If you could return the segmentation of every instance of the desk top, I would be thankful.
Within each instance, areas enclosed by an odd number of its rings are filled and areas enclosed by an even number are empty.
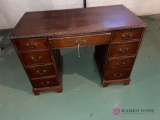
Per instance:
[[[134,14],[122,5],[116,5],[114,6],[106,6],[100,7],[82,8],[77,9],[61,10],[45,11],[33,12],[26,12],[20,20],[16,26],[11,33],[9,37],[11,39],[25,38],[44,37],[48,36],[49,37],[59,37],[76,35],[87,34],[97,33],[101,32],[105,32],[115,30],[127,29],[138,28],[142,28],[146,27],[146,23],[144,22]]]

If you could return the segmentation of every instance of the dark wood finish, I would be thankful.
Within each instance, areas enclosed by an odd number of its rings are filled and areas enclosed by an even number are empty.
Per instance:
[[[121,69],[132,68],[133,64],[135,60],[135,57],[124,57],[120,58],[116,58],[110,59],[109,58],[108,69],[112,70],[117,69]]]
[[[58,38],[51,38],[49,39],[49,43],[50,47],[55,48],[74,47],[78,45],[79,44],[80,46],[84,46],[97,45],[108,44],[110,42],[111,34],[112,33],[106,33],[104,34],[89,35],[83,36],[76,36],[72,37]]]
[[[63,91],[63,87],[61,86],[54,86],[52,87],[45,87],[37,88],[33,88],[32,90],[35,96],[36,95],[40,95],[41,92],[52,91],[59,93],[61,93]]]
[[[49,50],[39,50],[37,51],[36,50],[32,51],[20,52],[21,59],[22,59],[25,65],[30,65],[43,64],[52,62],[52,59],[51,61]]]
[[[128,78],[130,74],[131,70],[132,69],[123,69],[119,70],[108,70],[106,74],[106,80],[110,80],[123,79]]]
[[[137,29],[133,30],[129,30],[117,31],[113,33],[113,37],[112,41],[113,43],[116,42],[125,42],[129,41],[138,40],[141,38],[143,31],[143,29]]]
[[[85,8],[87,9],[82,8],[65,10],[44,11],[36,12],[26,12],[23,16],[10,35],[9,38],[13,39],[22,38],[30,38],[41,37],[50,36],[55,37],[70,36],[74,36],[80,34],[82,35],[87,34],[100,33],[108,31],[119,30],[138,28],[144,28],[146,27],[146,23],[145,23],[122,5],[116,5],[114,6],[109,6],[97,7]]]
[[[27,67],[26,69],[29,74],[29,75],[31,79],[35,78],[39,78],[49,76],[53,76],[54,75],[55,77],[55,71],[53,65],[40,65],[42,66],[37,66]]]
[[[130,42],[126,43],[122,43],[112,44],[111,46],[110,55],[111,57],[122,56],[135,55],[138,47],[139,42]]]
[[[49,91],[62,92],[63,89],[62,84],[62,57],[60,53],[60,48],[72,47],[83,46],[95,45],[95,50],[94,57],[100,74],[102,86],[105,87],[109,85],[109,84],[120,83],[127,85],[130,83],[130,76],[138,51],[143,35],[146,25],[143,21],[134,14],[127,9],[122,5],[117,5],[113,6],[109,6],[86,8],[85,10],[84,8],[65,10],[44,11],[36,12],[29,12],[25,13],[12,32],[9,37],[11,40],[19,57],[26,72],[33,86],[33,93],[39,96],[40,92]]]
[[[52,77],[48,78],[42,78],[44,79],[40,78],[42,79],[31,80],[31,83],[34,88],[39,88],[50,87],[57,86],[59,83],[56,78],[57,77]]]
[[[62,71],[63,59],[62,58],[58,61],[60,61],[59,72],[58,79],[56,79],[57,80],[59,84],[51,87],[46,86],[48,87],[34,88],[34,86],[32,90],[34,94],[35,95],[40,95],[40,92],[51,91],[58,92],[56,93],[61,93],[63,91],[62,80]],[[55,79],[51,79],[54,81],[56,80]]]
[[[106,70],[107,66],[106,62],[107,64],[107,58],[108,60],[107,56],[109,45],[98,45],[94,47],[96,48],[95,49],[94,58],[97,64],[98,70],[99,68],[100,76],[101,74],[105,75]],[[102,76],[101,78],[103,79]]]
[[[14,42],[18,50],[25,50],[40,49],[46,49],[47,47],[47,39],[45,38],[35,38],[33,39],[27,39],[15,40]]]
[[[105,87],[106,87],[111,84],[115,84],[119,83],[120,84],[129,85],[130,83],[130,78],[126,78],[128,79],[120,79],[112,80],[104,81],[106,80],[102,81],[102,86]]]

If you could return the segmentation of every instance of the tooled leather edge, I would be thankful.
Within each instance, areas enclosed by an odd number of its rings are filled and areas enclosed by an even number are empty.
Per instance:
[[[146,28],[147,26],[147,24],[142,24],[144,25],[134,26],[127,26],[121,27],[105,28],[99,28],[94,26],[94,29],[89,28],[91,29],[81,28],[81,29],[77,31],[77,29],[74,30],[73,28],[72,31],[65,32],[61,32],[47,33],[41,34],[25,35],[17,36],[11,35],[7,38],[12,39],[19,39],[28,38],[32,38],[47,37],[51,37],[60,36],[75,35],[75,34],[77,35],[81,34],[94,33],[103,32],[107,32],[115,30],[121,30],[139,28]]]

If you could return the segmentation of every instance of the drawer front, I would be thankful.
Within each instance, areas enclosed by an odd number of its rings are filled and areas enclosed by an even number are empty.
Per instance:
[[[55,78],[57,77],[50,77],[52,78],[48,78],[33,80],[31,80],[31,85],[32,83],[33,88],[37,88],[50,87],[59,85],[59,83],[57,79]]]
[[[44,38],[45,39],[39,38],[35,39],[27,39],[13,40],[13,41],[15,44],[18,50],[26,50],[39,49],[43,49],[47,48],[47,40]]]
[[[110,57],[120,56],[131,55],[135,55],[138,47],[139,42],[127,42],[129,43],[124,43],[112,44],[111,46],[110,53]]]
[[[110,59],[109,62],[108,69],[112,70],[117,69],[123,69],[128,68],[132,68],[133,64],[135,60],[135,57],[127,57],[125,58],[118,58]]]
[[[136,30],[131,30],[117,31],[113,33],[113,38],[112,42],[124,42],[132,40],[139,40],[141,38],[143,30],[141,29],[134,29]]]
[[[40,66],[26,67],[27,72],[28,72],[30,77],[32,78],[30,79],[43,77],[51,76],[55,75],[55,71],[53,65],[43,65],[45,66]]]
[[[20,55],[22,59],[24,64],[27,65],[35,65],[48,63],[52,62],[50,55],[49,50],[45,50],[41,51],[33,51],[21,52]]]
[[[69,47],[73,47],[78,46],[78,44],[81,46],[96,45],[106,44],[110,42],[111,34],[112,33],[107,33],[105,34],[98,34],[94,35],[80,36],[71,37],[61,38],[50,38],[49,41],[49,45],[53,48],[58,48]]]
[[[124,79],[129,77],[130,75],[131,70],[129,69],[125,70],[109,70],[106,77],[108,79],[106,80],[111,80]]]

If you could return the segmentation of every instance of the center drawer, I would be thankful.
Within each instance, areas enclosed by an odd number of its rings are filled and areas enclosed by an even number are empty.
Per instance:
[[[112,33],[106,33],[104,34],[97,34],[93,35],[79,36],[70,37],[60,38],[51,38],[49,39],[49,43],[50,47],[55,48],[73,47],[78,46],[79,43],[79,46],[97,45],[106,44],[110,42],[111,34]]]

